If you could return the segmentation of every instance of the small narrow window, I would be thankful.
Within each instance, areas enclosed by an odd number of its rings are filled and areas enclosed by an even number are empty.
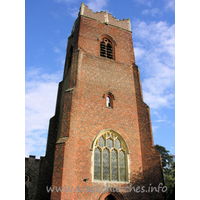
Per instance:
[[[110,97],[108,95],[106,98],[106,107],[111,107],[110,101]]]
[[[103,95],[102,97],[105,98],[104,102],[106,103],[104,104],[106,107],[107,108],[113,108],[113,100],[115,99],[113,94],[111,92],[107,92],[109,93]]]

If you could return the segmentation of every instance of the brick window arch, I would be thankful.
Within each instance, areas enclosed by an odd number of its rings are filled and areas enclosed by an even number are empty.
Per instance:
[[[111,92],[109,92],[105,94],[104,93],[103,98],[105,98],[105,99],[106,103],[105,101],[106,107],[107,108],[113,108],[113,104],[114,96]]]
[[[94,167],[93,180],[96,181],[113,181],[124,182],[128,181],[128,168],[127,159],[128,149],[127,145],[125,141],[120,134],[112,130],[106,130],[108,131],[104,131],[98,135],[94,141],[93,145]]]
[[[100,41],[100,56],[105,57],[110,59],[114,59],[114,41],[112,41],[112,39],[108,36],[101,36]]]
[[[104,199],[107,200],[116,200],[116,198],[111,194],[110,194]]]
[[[108,199],[113,200],[123,200],[124,198],[122,194],[118,192],[112,192],[106,191],[102,193],[99,199],[100,200],[108,200],[106,199],[110,200]],[[111,189],[112,191],[112,188]]]

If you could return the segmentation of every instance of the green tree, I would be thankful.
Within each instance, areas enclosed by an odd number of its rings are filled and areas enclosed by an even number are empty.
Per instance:
[[[169,153],[169,151],[165,149],[165,147],[159,145],[155,145],[156,150],[161,154],[162,165],[163,169],[163,174],[165,186],[167,186],[168,189],[166,193],[165,194],[166,196],[166,200],[174,200],[175,198],[175,159],[174,161],[175,156]]]

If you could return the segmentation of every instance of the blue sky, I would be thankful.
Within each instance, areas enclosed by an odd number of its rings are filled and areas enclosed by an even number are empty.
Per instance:
[[[175,154],[175,13],[174,0],[126,0],[122,1],[116,0],[89,0],[85,1],[73,0],[38,0],[30,1],[26,0],[25,3],[25,115],[25,156],[34,155],[38,158],[45,155],[47,137],[49,120],[54,114],[56,101],[58,84],[62,79],[68,37],[71,33],[72,28],[82,2],[87,5],[94,11],[106,10],[118,19],[126,19],[130,18],[132,31],[133,44],[135,52],[136,64],[139,66],[143,92],[144,100],[150,107],[151,120],[153,130],[154,144],[158,144],[163,146],[173,154]]]

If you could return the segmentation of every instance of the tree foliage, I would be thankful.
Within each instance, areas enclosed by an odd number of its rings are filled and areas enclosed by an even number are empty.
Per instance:
[[[174,200],[175,198],[175,156],[171,154],[169,154],[169,151],[165,149],[165,147],[159,145],[155,145],[156,150],[161,154],[162,165],[163,169],[163,174],[165,186],[167,186],[168,189],[166,193],[165,192],[166,198],[166,200]]]

